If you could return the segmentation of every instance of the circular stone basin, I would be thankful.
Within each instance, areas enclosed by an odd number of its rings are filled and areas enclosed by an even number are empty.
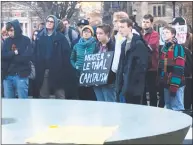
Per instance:
[[[105,140],[105,144],[136,144],[181,144],[183,141],[192,123],[192,118],[189,116],[183,113],[162,108],[139,105],[119,103],[114,103],[94,101],[65,100],[55,99],[2,99],[2,118],[14,118],[13,120],[4,120],[4,124],[7,124],[2,126],[2,144],[26,144],[25,140],[46,129],[51,125],[64,126],[96,126],[107,127],[118,126],[118,128],[113,132],[112,136]],[[14,119],[18,121],[10,124]]]

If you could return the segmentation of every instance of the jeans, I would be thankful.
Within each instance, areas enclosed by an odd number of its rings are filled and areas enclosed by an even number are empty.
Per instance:
[[[112,102],[116,102],[116,94],[114,84],[109,84],[107,85],[94,87],[94,91],[96,95],[97,101],[101,101]]]
[[[19,98],[28,98],[28,90],[29,82],[29,78],[21,78],[20,76],[16,75],[14,76],[8,76],[3,80],[4,90],[4,98],[16,98],[16,94],[18,97]]]
[[[165,106],[168,110],[169,109],[177,111],[184,110],[184,90],[185,86],[184,86],[182,87],[181,87],[177,90],[176,95],[175,97],[170,96],[170,93],[168,89],[164,88],[164,94]]]

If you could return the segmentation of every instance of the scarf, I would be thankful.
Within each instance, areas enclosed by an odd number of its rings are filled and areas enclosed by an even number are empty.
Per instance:
[[[184,85],[184,75],[185,59],[185,55],[183,47],[177,43],[177,39],[175,38],[170,42],[165,43],[164,47],[162,48],[160,61],[159,66],[161,69],[161,79],[165,85],[165,86],[169,87],[171,94],[171,96],[175,96],[177,91],[180,86]],[[169,70],[168,69],[168,68],[173,68]]]
[[[79,42],[77,44],[78,49],[79,47],[84,48],[85,48],[91,45],[95,42],[96,42],[96,39],[94,37],[90,37],[89,39],[80,38]]]

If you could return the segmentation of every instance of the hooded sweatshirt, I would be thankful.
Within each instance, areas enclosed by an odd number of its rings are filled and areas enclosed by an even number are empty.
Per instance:
[[[46,48],[45,57],[46,63],[46,67],[49,68],[50,61],[51,55],[53,51],[53,38],[56,33],[56,30],[58,25],[58,21],[57,17],[53,15],[49,15],[46,19],[46,20],[51,17],[54,19],[54,26],[53,31],[51,35],[48,34],[47,28],[44,28],[44,35],[46,36],[45,40],[46,38]]]
[[[3,45],[2,54],[2,64],[4,76],[11,75],[18,75],[21,77],[28,77],[31,71],[31,69],[29,63],[29,62],[31,59],[33,51],[32,50],[30,39],[22,34],[22,32],[19,21],[17,19],[10,22],[14,29],[14,37],[12,38],[10,37],[5,40]],[[15,54],[14,51],[16,48],[18,51],[18,55]]]

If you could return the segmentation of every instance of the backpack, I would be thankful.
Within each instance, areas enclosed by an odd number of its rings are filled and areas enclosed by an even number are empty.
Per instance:
[[[69,29],[68,34],[71,44],[73,40],[72,35],[72,31],[74,31],[78,33],[78,32],[74,27],[70,26]]]
[[[185,56],[185,64],[184,73],[185,77],[190,77],[192,74],[192,64],[193,66],[192,61],[192,53],[188,48],[184,47],[182,48],[184,48]]]

